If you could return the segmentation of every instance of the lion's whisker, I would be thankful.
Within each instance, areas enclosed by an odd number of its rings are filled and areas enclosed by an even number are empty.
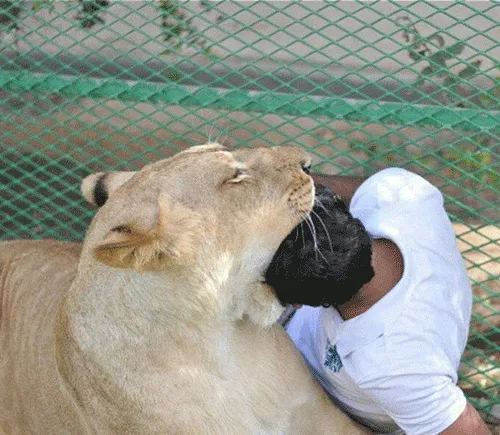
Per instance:
[[[311,216],[308,216],[314,231],[313,236],[313,237],[315,241],[315,249],[316,253],[320,253],[319,254],[328,265],[329,263],[327,259],[324,255],[319,247],[317,240],[317,234],[315,226]],[[317,255],[316,258],[317,260]]]
[[[227,134],[226,136],[225,134],[222,140],[221,145],[225,147],[227,145],[225,145],[228,138]]]
[[[313,220],[312,219],[310,215],[303,215],[304,219],[301,223],[306,222],[313,238],[314,249],[316,257],[316,260],[318,260],[318,254],[320,255],[327,264],[329,264],[329,263],[327,259],[319,248],[317,240],[317,235]],[[305,241],[304,243],[304,248],[305,246]]]
[[[208,135],[207,133],[208,139],[208,143],[212,143],[212,134],[215,133],[216,126],[214,125],[216,124],[209,124],[211,125],[207,125],[208,129]]]
[[[294,244],[297,242],[299,234],[298,227],[296,230],[296,236],[294,242]]]
[[[315,229],[314,224],[309,214],[306,217],[306,223],[307,223],[312,235],[313,240],[313,244],[316,258],[317,261],[317,254],[319,250],[317,242],[316,232]]]
[[[323,227],[323,229],[324,229],[329,242],[330,248],[330,252],[333,252],[333,247],[331,239],[328,231],[325,224],[324,223],[319,214],[312,210],[312,211],[319,221]]]
[[[329,211],[324,205],[321,201],[320,199],[316,198],[315,200],[315,204],[319,205],[325,212],[329,217],[333,218],[333,217]]]
[[[322,255],[323,259],[324,257],[319,249],[317,242],[316,230],[315,229],[314,224],[310,216],[311,215],[305,215],[305,219],[304,220],[308,226],[312,236],[313,240],[314,251],[316,256],[316,260],[318,260],[318,255],[317,257],[318,252]]]
[[[305,234],[303,226],[303,221],[301,221],[300,226],[302,238],[303,243],[303,247],[305,250]]]
[[[300,231],[302,239],[303,244],[303,248],[305,248],[305,233],[304,229],[303,224],[305,217],[305,215],[301,214],[302,219],[303,218],[297,226],[297,232],[297,234],[299,230],[300,228]],[[297,239],[298,238],[298,234],[297,235]]]

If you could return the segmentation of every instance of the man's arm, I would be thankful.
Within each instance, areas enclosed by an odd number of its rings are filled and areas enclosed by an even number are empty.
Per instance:
[[[311,175],[315,183],[321,184],[325,185],[334,191],[338,195],[339,195],[345,204],[348,206],[354,194],[357,189],[366,179],[362,177],[346,176],[337,176],[321,175],[313,173]]]
[[[489,429],[473,406],[468,402],[464,410],[457,420],[439,435],[493,435]]]

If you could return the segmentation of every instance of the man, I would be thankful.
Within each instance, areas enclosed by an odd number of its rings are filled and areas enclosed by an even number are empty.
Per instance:
[[[349,207],[350,213],[362,223],[372,241],[368,250],[360,242],[356,252],[349,252],[349,246],[336,247],[338,259],[351,254],[354,263],[371,248],[371,266],[361,265],[357,269],[345,270],[342,276],[323,279],[335,283],[321,291],[325,295],[309,294],[316,302],[297,310],[286,327],[290,336],[300,350],[318,380],[336,403],[354,418],[377,433],[420,435],[488,435],[490,431],[456,384],[459,362],[467,340],[472,302],[472,292],[451,224],[445,212],[441,193],[421,177],[402,169],[393,168],[381,171],[365,180],[352,177],[332,177],[313,175],[314,180],[333,189]],[[365,276],[362,286],[343,294],[339,284],[348,274]],[[288,266],[293,272],[295,281],[307,282],[307,270]],[[296,304],[302,303],[301,298],[284,296],[282,300]],[[291,258],[277,257],[282,264],[292,265]],[[269,271],[269,283],[279,289],[280,284],[273,285],[273,274]],[[333,254],[324,261],[335,261]],[[301,244],[298,232],[294,237]],[[315,250],[318,251],[318,242],[314,241]],[[316,274],[316,280],[325,274]],[[327,241],[332,246],[331,236]]]

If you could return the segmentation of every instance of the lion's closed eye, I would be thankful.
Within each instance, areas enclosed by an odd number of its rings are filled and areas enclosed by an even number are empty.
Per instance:
[[[225,180],[224,184],[236,184],[240,183],[245,180],[248,180],[250,177],[247,172],[245,168],[244,168],[240,166],[235,168],[235,172],[233,173],[232,177],[226,180]]]

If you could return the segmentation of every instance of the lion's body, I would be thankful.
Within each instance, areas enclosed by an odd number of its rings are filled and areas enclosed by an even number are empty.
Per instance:
[[[78,416],[70,395],[67,391],[58,372],[55,357],[55,327],[57,315],[63,299],[75,275],[81,248],[79,244],[50,241],[9,241],[0,243],[0,433],[11,434],[22,434],[37,433],[42,434],[71,433],[71,429],[78,426]]]
[[[245,222],[249,240],[239,237],[210,237],[205,226],[217,222],[217,216],[205,211],[206,222],[199,223],[191,212],[198,200],[194,197],[191,204],[175,205],[160,194],[152,203],[153,214],[144,203],[123,205],[141,182],[168,184],[168,178],[145,171],[142,177],[127,183],[97,215],[90,228],[81,253],[79,245],[50,241],[0,242],[0,434],[281,434],[323,433],[348,435],[365,433],[332,405],[310,375],[300,356],[282,328],[273,323],[281,311],[274,295],[257,279],[262,270],[261,257],[268,258],[297,221],[283,207],[273,214],[282,214],[284,228],[267,246],[259,239],[265,232],[253,227],[258,220]],[[306,190],[294,208],[305,207],[310,195]],[[183,168],[201,163],[194,156],[188,156]],[[236,224],[228,219],[224,224],[230,231]],[[219,158],[215,153],[206,160]]]

